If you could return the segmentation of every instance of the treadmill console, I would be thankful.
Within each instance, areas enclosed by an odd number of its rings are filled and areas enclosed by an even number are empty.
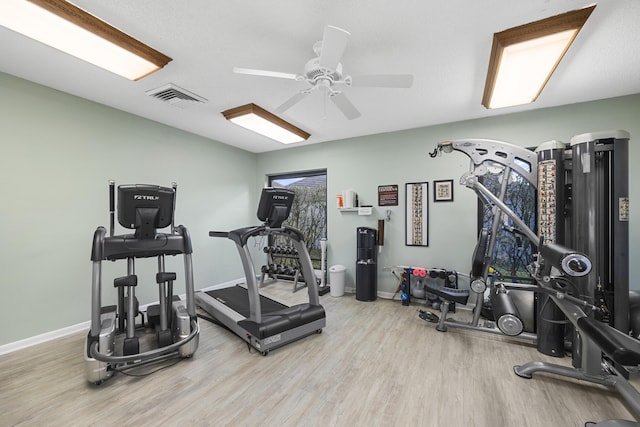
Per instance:
[[[292,190],[280,188],[268,188],[263,189],[260,201],[258,207],[257,216],[259,220],[264,222],[268,226],[272,228],[281,228],[283,222],[289,217],[294,197],[294,191]]]

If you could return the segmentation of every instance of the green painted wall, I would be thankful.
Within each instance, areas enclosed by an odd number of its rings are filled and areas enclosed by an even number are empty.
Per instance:
[[[622,128],[630,132],[630,197],[631,201],[630,244],[630,273],[632,278],[640,277],[640,248],[640,212],[634,209],[634,201],[640,199],[640,187],[634,184],[640,181],[640,168],[634,167],[640,160],[640,95],[630,96],[520,113],[337,141],[263,154],[258,159],[258,186],[263,185],[264,175],[321,168],[328,168],[328,265],[342,264],[348,267],[346,287],[355,286],[355,229],[359,226],[377,227],[377,220],[383,217],[386,209],[377,206],[377,189],[379,185],[396,184],[400,186],[400,201],[398,207],[392,207],[391,221],[385,225],[385,244],[378,258],[379,273],[378,291],[393,293],[397,287],[397,280],[383,267],[406,265],[446,268],[468,273],[472,253],[476,243],[476,196],[472,191],[458,184],[460,176],[468,170],[469,159],[461,153],[446,154],[433,160],[428,155],[439,141],[464,138],[485,138],[501,140],[523,146],[536,146],[542,142],[557,139],[568,143],[573,135],[589,132]],[[432,186],[430,186],[429,247],[409,247],[404,244],[405,183],[454,179],[454,203],[432,203]],[[374,215],[367,217],[339,211],[335,208],[335,195],[345,189],[354,189],[358,194],[361,203],[374,205]],[[631,279],[631,288],[640,288],[640,284]]]
[[[194,245],[194,274],[197,289],[243,277],[237,251],[208,237],[209,229],[226,230],[256,223],[255,214],[259,191],[269,174],[327,168],[329,208],[328,217],[329,265],[341,263],[348,267],[347,286],[354,286],[355,228],[360,225],[375,227],[385,210],[377,207],[377,186],[397,183],[400,187],[400,205],[392,208],[391,220],[386,226],[386,240],[379,259],[379,291],[394,292],[397,282],[381,267],[402,264],[437,266],[467,271],[475,241],[476,198],[473,192],[456,184],[469,165],[466,156],[454,153],[431,160],[427,155],[440,140],[463,138],[494,138],[529,147],[550,139],[568,140],[578,133],[621,128],[631,132],[631,224],[631,278],[640,274],[638,244],[640,240],[640,214],[632,208],[640,193],[638,186],[640,151],[633,137],[640,134],[640,95],[350,139],[257,155],[0,73],[0,133],[2,137],[0,227],[2,234],[0,280],[4,304],[0,314],[0,345],[81,323],[89,319],[91,267],[90,256],[91,240],[97,225],[108,226],[107,180],[113,179],[120,183],[179,184],[176,223],[188,226]],[[422,248],[404,246],[404,182],[455,179],[454,203],[430,203],[430,247]],[[358,192],[361,203],[374,205],[374,213],[370,218],[337,211],[334,200],[337,193],[350,187]],[[139,262],[137,272],[145,280],[137,291],[142,304],[158,300],[154,282],[155,260]],[[105,279],[125,274],[126,267],[119,263],[104,263]],[[168,258],[167,269],[182,273],[182,258]],[[103,299],[116,297],[107,281]],[[631,287],[640,288],[632,279]],[[182,292],[182,282],[175,289]]]
[[[237,228],[254,222],[256,155],[238,149],[0,73],[0,132],[2,140],[0,163],[1,220],[0,271],[3,307],[0,311],[0,345],[87,321],[90,316],[91,263],[90,252],[93,233],[98,225],[109,226],[107,181],[112,178],[119,184],[146,183],[170,186],[173,181],[178,183],[176,223],[188,226],[193,242],[194,277],[197,289],[242,277],[242,270],[235,250],[223,245],[216,245],[208,235],[208,230]],[[137,291],[141,305],[158,300],[155,276],[158,262],[153,259],[139,261],[136,271],[141,281]],[[103,299],[116,299],[111,278],[126,274],[126,262],[105,263],[103,269]],[[167,257],[167,270],[183,274],[182,257]],[[176,292],[183,293],[184,283],[182,279],[176,284]]]

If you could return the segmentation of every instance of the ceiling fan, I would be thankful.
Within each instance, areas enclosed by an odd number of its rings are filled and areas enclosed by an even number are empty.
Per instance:
[[[323,39],[314,44],[313,49],[316,56],[305,64],[303,74],[298,74],[234,67],[234,73],[288,79],[307,82],[310,86],[292,96],[276,109],[276,113],[281,113],[289,109],[314,91],[319,90],[337,106],[347,119],[352,120],[362,115],[341,90],[335,88],[336,85],[369,87],[408,88],[412,86],[413,80],[413,74],[386,74],[351,76],[344,73],[341,60],[350,36],[350,32],[328,24],[324,31]]]

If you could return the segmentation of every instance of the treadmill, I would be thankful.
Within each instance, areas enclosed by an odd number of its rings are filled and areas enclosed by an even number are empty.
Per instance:
[[[304,241],[304,237],[299,230],[282,224],[289,216],[294,196],[293,190],[278,188],[264,188],[260,200],[257,215],[263,225],[242,228],[227,232],[213,231],[208,232],[211,237],[230,239],[234,242],[239,253],[246,278],[246,288],[240,285],[209,291],[199,291],[194,294],[197,306],[208,314],[215,320],[235,333],[264,356],[271,350],[315,333],[321,333],[326,323],[326,317],[324,309],[319,302],[318,286],[311,260]],[[289,307],[260,294],[255,271],[248,245],[249,239],[270,235],[288,237],[297,251],[302,272],[308,290],[309,302]]]

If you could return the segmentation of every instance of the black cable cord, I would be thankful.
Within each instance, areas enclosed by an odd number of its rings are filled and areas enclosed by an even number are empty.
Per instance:
[[[430,153],[428,153],[431,158],[433,158],[437,157],[440,153],[440,150],[439,152],[438,147],[437,147]]]
[[[605,303],[606,308],[608,309],[608,308],[613,306],[611,303],[611,302],[608,297],[607,293],[603,286],[602,293],[602,297]]]
[[[553,278],[555,284],[561,284],[565,286],[563,289],[561,286],[559,290],[569,295],[579,295],[578,289],[577,289],[576,285],[567,279],[563,277],[554,277],[556,278]],[[568,291],[567,292],[566,287],[570,287],[572,291]]]
[[[543,304],[543,305],[539,311],[540,315],[540,319],[544,321],[552,324],[565,325],[570,323],[571,322],[567,319],[563,320],[553,320],[546,318],[542,315],[546,306],[549,302],[551,298],[547,298]]]
[[[127,372],[132,367],[126,368],[118,368],[112,369],[116,372],[132,377],[144,377],[148,376],[157,372],[173,366],[185,359],[183,358],[178,358],[172,364],[167,364],[149,372],[138,374]],[[139,369],[143,367],[139,367]]]
[[[553,282],[555,285],[562,284],[566,286],[565,288],[559,287],[558,286],[558,290],[554,285],[554,290],[542,288],[539,289],[546,293],[552,295],[554,291],[557,292],[561,292],[565,295],[563,298],[588,312],[584,313],[588,315],[595,311],[598,312],[606,312],[606,311],[580,298],[574,296],[571,294],[575,294],[579,295],[577,288],[572,282],[563,277],[554,277]],[[566,287],[572,288],[572,291],[567,291]]]

